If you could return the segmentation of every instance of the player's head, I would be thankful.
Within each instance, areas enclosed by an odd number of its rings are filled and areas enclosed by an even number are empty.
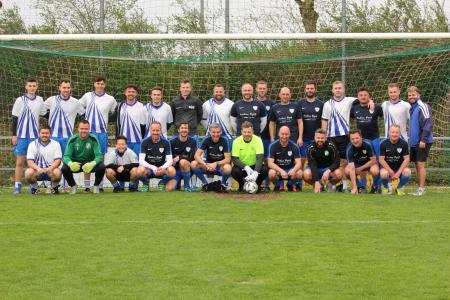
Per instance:
[[[183,122],[178,125],[178,130],[177,128],[180,137],[186,138],[188,136],[189,132],[189,126],[187,122]]]
[[[155,86],[149,91],[150,97],[153,103],[159,105],[160,101],[161,103],[162,95],[162,87],[158,86]]]
[[[116,139],[116,147],[117,151],[121,153],[125,152],[125,151],[127,147],[127,138],[125,136],[121,135],[118,135]]]
[[[219,139],[222,133],[222,131],[221,126],[217,123],[211,123],[209,128],[209,132],[211,136],[211,139],[215,142],[217,142]]]
[[[316,95],[317,91],[317,87],[315,82],[311,81],[307,81],[305,84],[305,94],[307,98],[314,98]]]
[[[85,120],[80,120],[80,121],[78,124],[78,129],[79,137],[82,139],[84,139],[88,137],[90,133],[90,126],[89,121]]]
[[[394,124],[389,127],[389,138],[391,142],[397,142],[399,139],[401,135],[401,130],[399,125],[395,124]]]
[[[180,82],[180,93],[182,97],[186,97],[190,95],[192,91],[192,82],[190,80],[186,79],[185,79]]]
[[[264,99],[266,96],[268,91],[267,82],[264,80],[260,80],[256,83],[256,87],[255,87],[257,95],[259,98]]]
[[[279,130],[279,134],[278,132],[280,142],[284,144],[288,143],[290,138],[290,131],[289,127],[285,126],[282,126]]]
[[[244,99],[245,100],[249,100],[253,98],[253,86],[249,83],[243,83],[241,87],[241,92]]]
[[[220,101],[224,98],[225,94],[224,86],[221,84],[216,84],[213,89],[213,95],[216,100]]]
[[[320,128],[315,131],[314,140],[316,144],[320,147],[321,147],[325,144],[326,140],[327,139],[325,130],[324,130]]]
[[[138,93],[137,85],[133,84],[128,84],[125,88],[125,93],[124,91],[125,96],[128,101],[132,101],[135,100]]]
[[[254,130],[253,125],[251,122],[247,121],[244,121],[241,127],[241,133],[245,141],[250,141],[252,138]]]
[[[34,95],[36,93],[37,89],[37,82],[35,78],[28,78],[26,82],[25,89],[28,94]]]
[[[362,135],[361,130],[357,129],[353,130],[351,130],[349,134],[350,140],[352,145],[359,148],[360,147],[361,147],[363,139],[362,140]]]
[[[287,87],[283,87],[280,89],[279,96],[281,103],[286,104],[290,102],[291,98],[291,92],[289,88]]]
[[[407,91],[408,93],[408,101],[412,104],[416,103],[420,98],[421,94],[420,89],[415,86],[410,86]]]
[[[59,90],[60,94],[63,98],[67,98],[70,96],[71,92],[71,84],[70,80],[66,79],[61,79],[59,83]]]
[[[371,95],[367,88],[362,88],[358,89],[357,97],[360,103],[363,104],[368,104],[370,100],[371,96]]]
[[[395,100],[399,99],[401,90],[400,89],[399,85],[396,83],[390,83],[388,86],[388,94],[391,100]]]
[[[105,90],[106,86],[106,78],[103,76],[98,76],[94,78],[94,88],[96,93],[99,94],[103,94]]]
[[[161,123],[157,121],[153,121],[151,124],[150,129],[152,140],[157,141],[160,139],[161,133],[162,132],[161,127]]]
[[[42,125],[39,130],[39,138],[41,142],[46,143],[50,140],[51,130],[50,126],[48,125]]]
[[[332,93],[334,98],[339,99],[343,98],[345,94],[345,85],[343,81],[341,81],[337,80],[339,81],[334,81],[332,85]]]

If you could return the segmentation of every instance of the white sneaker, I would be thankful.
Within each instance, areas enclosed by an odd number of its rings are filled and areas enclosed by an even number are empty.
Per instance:
[[[416,196],[422,196],[426,194],[424,193],[426,193],[424,188],[418,188],[416,192],[412,193],[411,194],[411,195]]]
[[[70,194],[73,195],[77,193],[77,185],[73,186],[70,188]]]
[[[52,189],[51,186],[47,186],[46,189],[45,194],[51,194],[52,193]]]
[[[100,192],[100,187],[99,186],[95,186],[94,184],[93,191],[94,194],[99,194]]]

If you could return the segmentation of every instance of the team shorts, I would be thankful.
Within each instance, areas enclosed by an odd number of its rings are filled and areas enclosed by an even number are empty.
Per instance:
[[[42,173],[38,176],[37,181],[49,181],[51,180],[47,173]]]
[[[17,145],[13,147],[13,152],[18,156],[26,156],[29,144],[35,140],[35,138],[18,138],[18,142]]]
[[[301,147],[300,148],[300,155],[302,158],[306,158],[307,156],[307,149],[310,145],[314,143],[314,140],[307,140],[303,142],[303,146]]]
[[[411,162],[426,162],[429,154],[430,149],[432,145],[432,143],[427,143],[424,149],[419,148],[418,146],[416,147],[411,147],[410,150],[410,158]]]
[[[349,143],[349,136],[347,135],[343,136],[330,137],[330,140],[335,144],[337,148],[339,153],[339,157],[342,159],[346,159],[346,150]]]
[[[120,182],[129,182],[130,180],[130,172],[125,170],[121,173],[120,173],[116,171],[116,180]]]
[[[101,152],[103,155],[107,153],[108,147],[108,137],[107,133],[92,133],[97,139],[99,143]]]

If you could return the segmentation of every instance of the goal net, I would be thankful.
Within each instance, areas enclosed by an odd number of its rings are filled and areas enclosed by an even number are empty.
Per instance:
[[[12,174],[15,159],[11,151],[11,110],[15,98],[22,94],[25,81],[28,77],[35,77],[39,83],[38,94],[44,98],[58,94],[58,80],[65,78],[72,80],[74,98],[92,90],[93,77],[104,74],[108,81],[107,91],[119,101],[124,100],[123,89],[129,83],[136,83],[139,89],[139,101],[149,102],[148,90],[157,84],[164,88],[164,99],[168,102],[178,94],[179,80],[187,78],[193,81],[193,94],[198,95],[204,101],[210,98],[215,84],[220,83],[226,86],[228,97],[233,100],[240,99],[240,85],[244,82],[254,83],[262,79],[268,81],[269,95],[275,101],[281,87],[289,86],[293,93],[293,99],[304,98],[304,83],[311,80],[317,83],[319,98],[326,100],[330,97],[332,81],[345,78],[347,95],[355,95],[358,88],[365,87],[371,91],[374,101],[380,103],[388,99],[387,84],[397,82],[402,87],[402,98],[406,100],[406,89],[414,84],[422,90],[423,98],[432,106],[434,121],[434,134],[438,139],[434,144],[430,159],[430,167],[446,172],[440,180],[446,180],[450,166],[449,141],[443,137],[450,137],[450,34],[291,34],[153,35],[37,35],[0,36],[0,138],[0,168]],[[2,176],[3,184],[8,180],[8,176]],[[111,126],[111,135],[115,134]]]

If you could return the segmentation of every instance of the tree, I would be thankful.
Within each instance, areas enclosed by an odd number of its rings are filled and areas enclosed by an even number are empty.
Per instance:
[[[309,33],[313,33],[317,31],[317,23],[319,16],[319,15],[316,10],[315,12],[314,0],[295,0],[299,8],[302,19],[302,22],[306,32]]]
[[[12,7],[12,8],[1,11],[0,16],[0,34],[19,34],[28,33],[24,22],[20,14],[20,9],[16,6]]]

